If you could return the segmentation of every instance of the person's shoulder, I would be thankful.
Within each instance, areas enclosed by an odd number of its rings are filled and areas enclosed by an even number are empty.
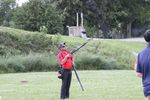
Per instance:
[[[150,49],[146,47],[138,53],[140,54],[138,55],[146,54],[144,53],[149,53],[149,51]]]

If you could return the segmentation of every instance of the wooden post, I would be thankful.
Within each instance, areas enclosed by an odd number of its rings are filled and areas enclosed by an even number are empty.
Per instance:
[[[77,15],[77,20],[76,25],[78,28],[79,25],[78,20],[79,16],[78,18],[78,12]]]
[[[83,27],[83,13],[81,11],[81,27]]]

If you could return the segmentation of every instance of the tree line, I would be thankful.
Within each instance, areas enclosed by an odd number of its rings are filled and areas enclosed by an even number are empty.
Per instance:
[[[58,33],[67,35],[67,27],[65,26],[75,26],[76,24],[76,13],[83,13],[84,15],[84,26],[88,34],[87,35],[91,37],[115,38],[124,38],[134,36],[133,31],[134,28],[139,29],[139,32],[142,32],[147,29],[150,28],[150,0],[28,0],[30,1],[25,3],[21,6],[18,6],[15,0],[1,0],[0,3],[0,24],[1,26],[5,26],[28,30],[31,31],[39,31],[50,34],[56,34]]]

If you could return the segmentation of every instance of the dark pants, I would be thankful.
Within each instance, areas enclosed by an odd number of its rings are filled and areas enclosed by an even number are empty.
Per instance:
[[[61,99],[69,98],[69,91],[71,83],[72,73],[72,71],[71,70],[67,70],[63,69],[63,74],[62,72],[63,77],[62,80],[61,93]]]

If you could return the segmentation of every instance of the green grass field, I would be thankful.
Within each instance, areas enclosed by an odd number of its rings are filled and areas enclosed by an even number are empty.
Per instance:
[[[109,70],[103,71],[105,70],[102,70],[98,71],[78,71],[78,73],[84,86],[85,90],[86,91],[81,91],[77,80],[73,71],[73,76],[70,93],[71,91],[70,99],[68,100],[143,100],[143,93],[142,89],[141,80],[135,76],[135,72],[130,70]],[[2,96],[3,100],[59,100],[59,99],[61,80],[57,79],[57,72],[35,72],[33,73],[29,73],[9,74],[1,74],[0,77],[0,96]],[[21,82],[24,81],[26,82]]]

